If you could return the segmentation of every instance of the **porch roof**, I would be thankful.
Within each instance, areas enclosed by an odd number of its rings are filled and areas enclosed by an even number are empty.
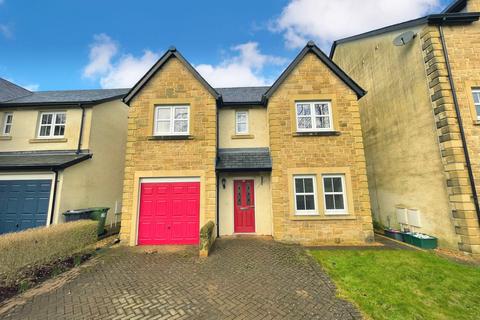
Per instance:
[[[262,171],[260,170],[271,171],[272,167],[272,163],[269,148],[232,148],[228,149],[219,149],[216,165],[216,169],[220,171]]]
[[[36,169],[53,170],[66,168],[83,161],[91,158],[92,154],[87,151],[78,154],[73,151],[34,151],[30,152],[0,152],[0,170],[15,170]]]

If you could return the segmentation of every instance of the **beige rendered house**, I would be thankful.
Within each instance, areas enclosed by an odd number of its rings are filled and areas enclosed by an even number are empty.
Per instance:
[[[212,88],[174,47],[168,50],[123,99],[130,106],[129,113],[121,233],[121,240],[131,245],[186,244],[198,244],[200,227],[210,221],[215,222],[217,236],[243,235],[269,235],[278,240],[308,244],[360,244],[371,241],[373,236],[358,100],[366,93],[319,49],[313,42],[309,42],[271,87]]]
[[[17,231],[32,227],[43,226],[64,221],[62,214],[66,210],[101,206],[111,208],[106,219],[112,221],[121,210],[121,202],[128,107],[121,100],[128,90],[122,89],[98,90],[50,91],[31,92],[12,83],[0,78],[0,233]]]
[[[361,117],[374,219],[387,226],[396,228],[400,225],[438,237],[440,246],[480,254],[480,239],[478,194],[480,182],[480,0],[460,0],[453,3],[442,13],[436,14],[336,41],[332,49],[331,58],[368,91],[368,95],[360,101]]]

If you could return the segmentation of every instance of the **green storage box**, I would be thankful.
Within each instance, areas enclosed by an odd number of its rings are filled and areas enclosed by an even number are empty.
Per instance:
[[[438,239],[434,237],[426,235],[421,234],[409,233],[405,233],[404,236],[404,242],[419,247],[423,249],[436,249],[438,245]]]

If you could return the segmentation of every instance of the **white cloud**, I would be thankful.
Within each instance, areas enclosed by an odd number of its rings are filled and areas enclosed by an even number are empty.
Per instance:
[[[111,88],[130,87],[134,85],[147,71],[156,61],[160,56],[146,49],[141,57],[136,57],[130,54],[126,54],[118,56],[119,49],[119,45],[106,34],[99,34],[94,36],[94,41],[90,47],[89,62],[83,71],[83,76],[87,78],[98,80],[102,88]]]
[[[195,66],[197,70],[212,86],[217,87],[250,86],[268,85],[274,80],[266,77],[262,74],[267,66],[278,66],[286,63],[286,59],[280,57],[262,54],[258,47],[258,43],[254,42],[247,42],[230,48],[237,54],[230,58],[223,60],[220,64],[216,65],[202,64]]]
[[[440,0],[361,0],[291,0],[289,4],[284,8],[280,16],[272,23],[271,30],[283,33],[285,44],[288,48],[297,48],[305,45],[308,39],[314,39],[321,47],[328,48],[332,41],[345,37],[357,34],[422,16],[434,10],[440,9]]]

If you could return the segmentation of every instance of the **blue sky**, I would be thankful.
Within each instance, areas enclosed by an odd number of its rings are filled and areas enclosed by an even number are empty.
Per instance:
[[[134,83],[149,66],[171,45],[175,45],[192,64],[215,86],[257,85],[270,84],[298,52],[308,39],[313,39],[326,51],[332,40],[439,11],[449,1],[439,0],[263,0],[222,1],[216,0],[190,1],[63,0],[0,0],[0,76],[32,89],[48,90],[127,87]]]

